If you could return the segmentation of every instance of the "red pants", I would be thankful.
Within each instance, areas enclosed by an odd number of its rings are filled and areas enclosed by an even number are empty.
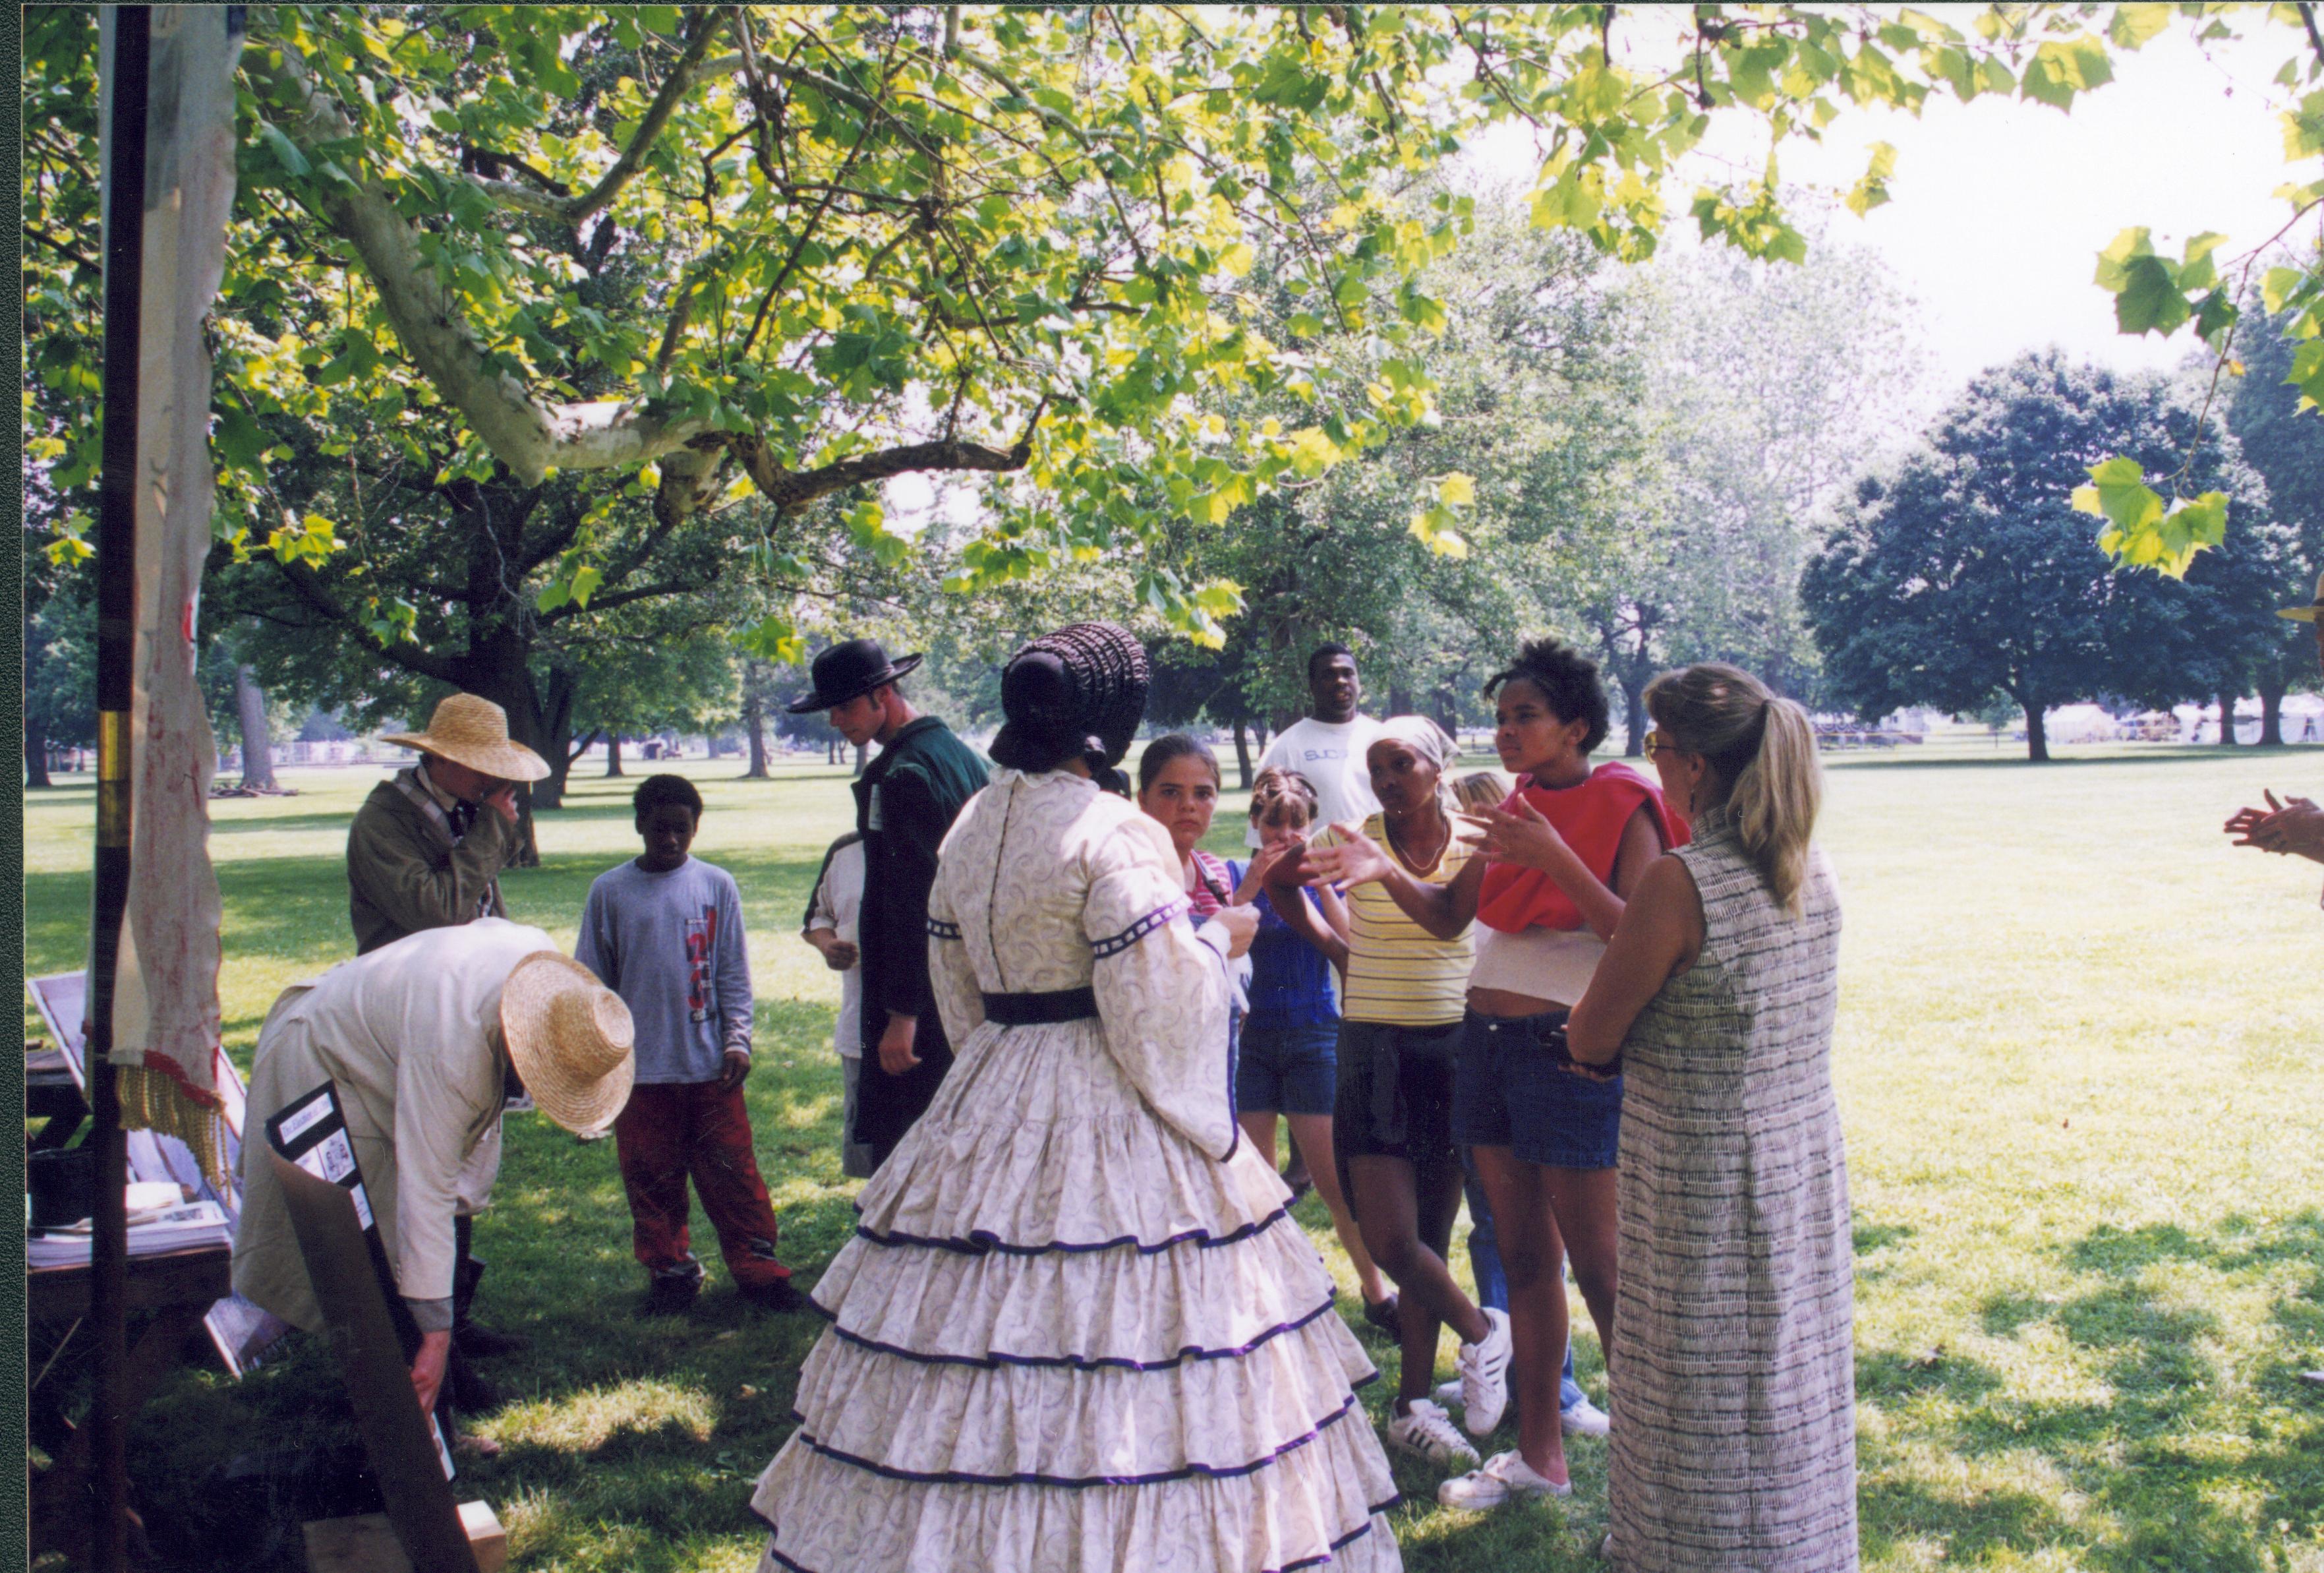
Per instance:
[[[777,1221],[755,1161],[751,1126],[742,1089],[724,1090],[715,1083],[637,1085],[613,1126],[620,1170],[632,1217],[635,1258],[656,1275],[699,1276],[700,1269],[688,1246],[688,1176],[716,1233],[727,1269],[739,1288],[762,1288],[788,1277],[789,1270],[776,1260]]]

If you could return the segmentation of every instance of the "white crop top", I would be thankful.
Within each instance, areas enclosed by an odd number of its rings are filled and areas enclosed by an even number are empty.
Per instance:
[[[1531,926],[1514,933],[1502,932],[1480,923],[1475,925],[1476,954],[1468,985],[1509,991],[1571,1007],[1581,999],[1607,946],[1589,930],[1563,930]]]

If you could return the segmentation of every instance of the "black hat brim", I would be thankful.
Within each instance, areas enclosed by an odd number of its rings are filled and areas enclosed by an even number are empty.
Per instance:
[[[924,653],[912,653],[890,663],[883,669],[845,687],[844,690],[827,693],[818,690],[786,706],[787,713],[800,715],[829,709],[846,703],[883,685],[901,679],[916,670],[924,660]]]

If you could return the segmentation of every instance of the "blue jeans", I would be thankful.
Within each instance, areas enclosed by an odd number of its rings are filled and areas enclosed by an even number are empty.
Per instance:
[[[1467,1239],[1479,1303],[1506,1312],[1508,1305],[1508,1287],[1498,1250],[1490,1208],[1467,1149],[1462,1149],[1465,1177],[1465,1195],[1473,1225]],[[1570,1336],[1561,1378],[1561,1407],[1569,1410],[1587,1396],[1576,1383]]]

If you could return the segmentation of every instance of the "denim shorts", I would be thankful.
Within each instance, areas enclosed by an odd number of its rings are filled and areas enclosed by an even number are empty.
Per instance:
[[[1563,1029],[1569,1013],[1560,1010],[1526,1017],[1496,1019],[1468,1012],[1463,1023],[1453,1099],[1452,1133],[1462,1145],[1507,1147],[1521,1161],[1550,1167],[1600,1170],[1616,1167],[1623,1086],[1619,1077],[1602,1081],[1566,1069]]]
[[[1304,1115],[1331,1115],[1336,1091],[1338,1022],[1283,1028],[1245,1028],[1241,1035],[1234,1089],[1236,1110]]]

